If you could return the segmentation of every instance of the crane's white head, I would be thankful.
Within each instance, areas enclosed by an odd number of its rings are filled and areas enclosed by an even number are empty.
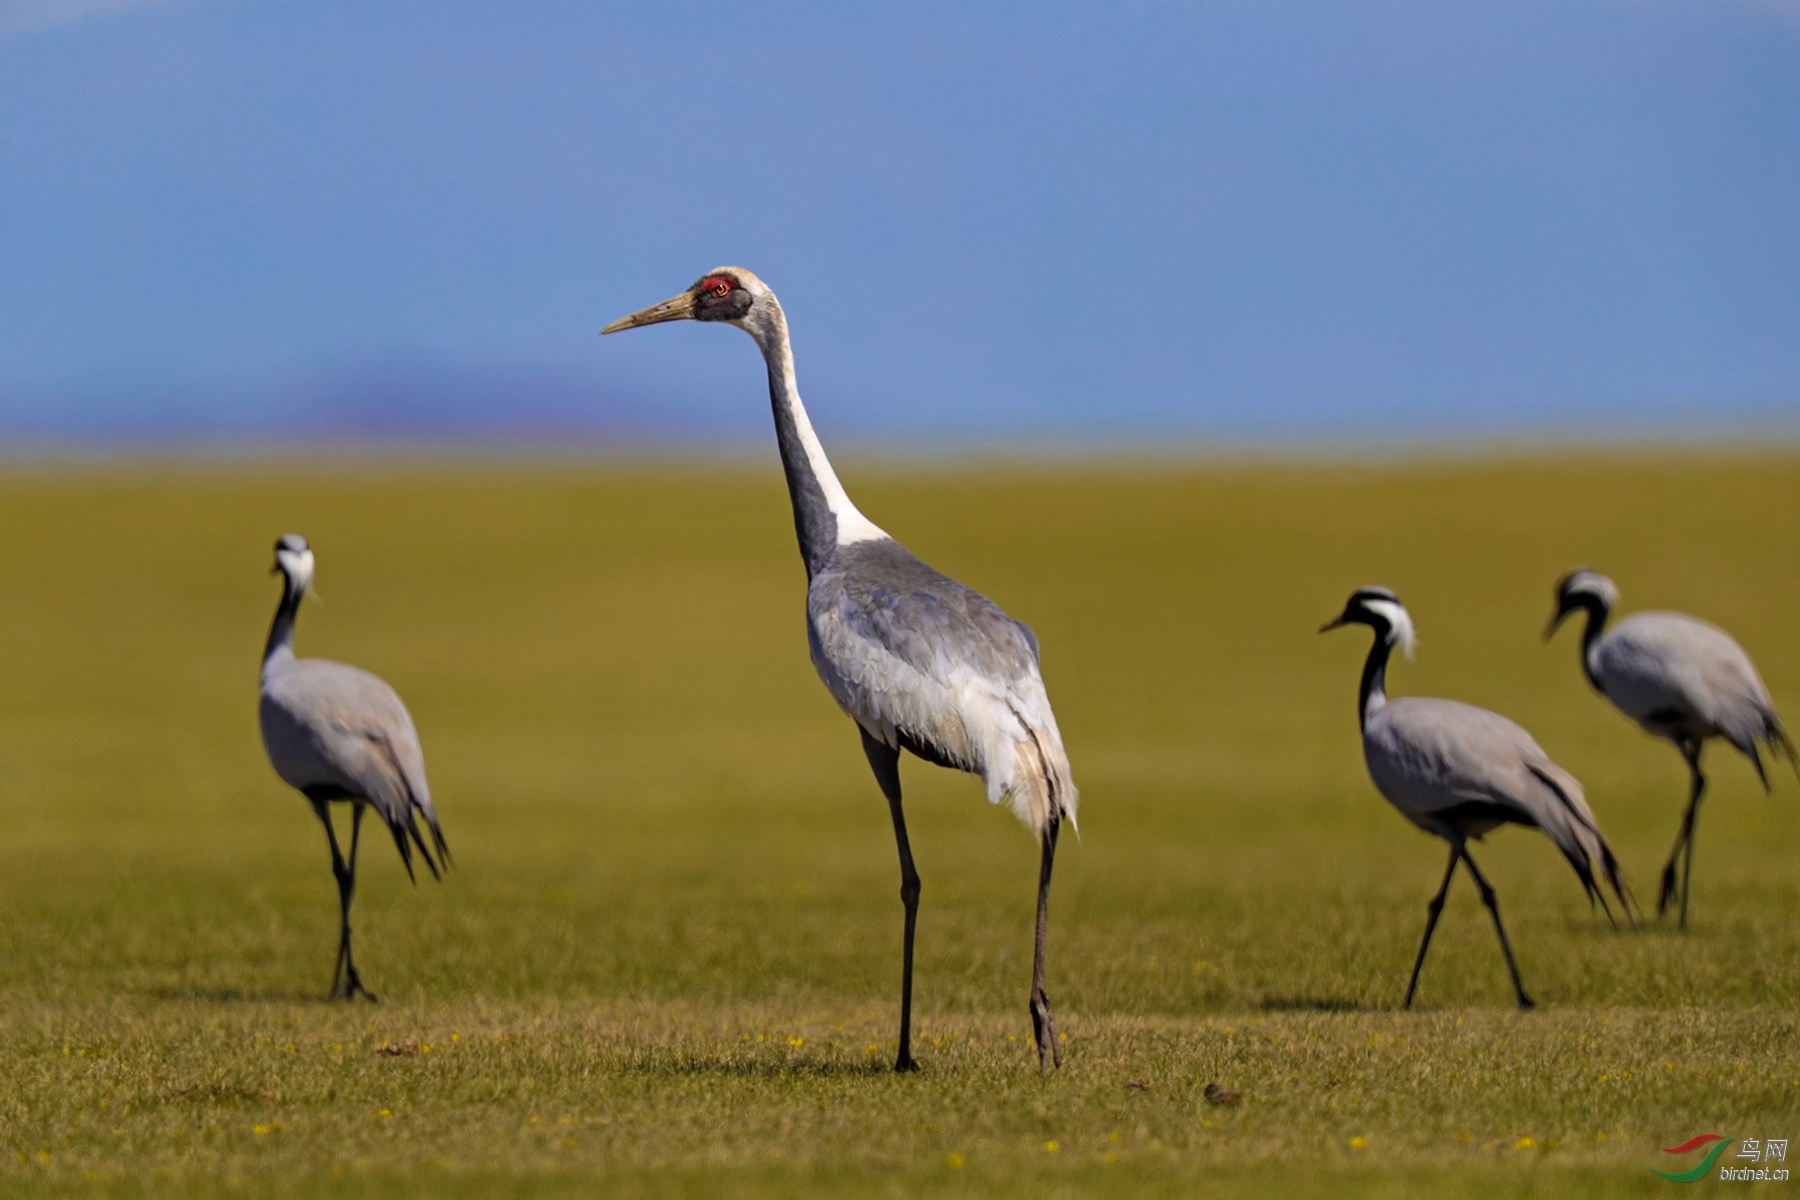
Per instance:
[[[271,573],[280,573],[285,577],[294,595],[304,594],[310,586],[314,572],[314,555],[306,540],[299,535],[287,534],[278,539],[274,549],[275,561]]]
[[[723,266],[708,272],[685,291],[670,299],[617,320],[600,331],[604,335],[644,326],[679,320],[691,320],[729,323],[758,336],[782,325],[781,311],[772,291],[754,274],[742,268]]]
[[[1546,641],[1550,638],[1568,616],[1578,610],[1586,609],[1603,623],[1619,600],[1619,591],[1610,579],[1589,569],[1579,568],[1566,573],[1557,582],[1555,593],[1556,606],[1545,632]]]
[[[1416,642],[1413,624],[1407,611],[1392,591],[1382,587],[1364,587],[1353,593],[1339,616],[1321,626],[1320,633],[1352,624],[1364,624],[1374,629],[1377,637],[1391,646],[1398,646],[1408,658],[1412,658]]]

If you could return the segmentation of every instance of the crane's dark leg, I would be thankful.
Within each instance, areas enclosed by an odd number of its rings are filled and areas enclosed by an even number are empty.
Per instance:
[[[1687,926],[1688,892],[1691,873],[1692,842],[1698,807],[1706,787],[1706,779],[1700,767],[1702,742],[1683,740],[1678,746],[1690,770],[1691,780],[1690,798],[1674,845],[1663,872],[1659,891],[1658,916],[1663,916],[1669,904],[1679,893],[1680,903],[1679,929],[1685,931]],[[1677,859],[1682,861],[1679,886],[1677,882]]]
[[[1512,950],[1502,923],[1494,891],[1480,872],[1466,848],[1462,847],[1459,851],[1477,885],[1483,902],[1490,912],[1511,976],[1521,1010],[1531,1010],[1536,1006],[1525,992]]]
[[[1461,846],[1452,844],[1448,865],[1439,890],[1428,905],[1428,920],[1403,1003],[1403,1009],[1410,1009],[1422,967],[1431,940],[1442,911],[1449,886],[1463,852]]]
[[[917,1071],[918,1066],[911,1054],[911,1017],[915,931],[921,884],[914,865],[904,818],[898,763],[899,751],[883,744],[859,727],[866,756],[890,808],[899,855],[901,875],[901,897],[905,910],[903,950],[903,969],[899,1047],[894,1069],[898,1072]]]
[[[320,799],[312,799],[314,810],[325,829],[332,854],[333,873],[338,885],[340,900],[340,940],[330,999],[352,999],[360,993],[372,1001],[378,999],[362,985],[351,958],[349,911],[354,891],[354,865],[360,837],[360,825],[364,807],[362,801],[354,802],[353,833],[350,861],[346,863],[338,844],[327,801]]]
[[[355,876],[360,838],[360,828],[366,807],[365,802],[353,800],[353,819],[352,844],[349,856],[346,880],[340,880],[341,920],[341,951],[344,973],[341,992],[342,998],[352,999],[359,993],[374,1003],[378,998],[364,986],[353,962],[349,913],[355,886]]]
[[[1043,836],[1035,933],[1033,980],[1029,1007],[1040,1057],[1040,1071],[1047,1076],[1053,1066],[1061,1068],[1061,1054],[1058,1034],[1045,986],[1045,952],[1048,900],[1055,852],[1060,826],[1060,817],[1052,817]]]

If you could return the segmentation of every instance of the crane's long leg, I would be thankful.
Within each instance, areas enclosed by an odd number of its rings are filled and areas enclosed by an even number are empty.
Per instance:
[[[1447,893],[1457,866],[1462,856],[1462,848],[1452,843],[1448,865],[1439,890],[1428,905],[1428,920],[1403,1003],[1403,1009],[1410,1009],[1422,967],[1431,940],[1442,911]]]
[[[344,970],[342,997],[351,1000],[359,993],[374,1003],[378,998],[363,985],[353,962],[349,913],[355,887],[355,876],[360,839],[360,828],[366,809],[365,802],[353,800],[353,819],[352,842],[348,863],[347,882],[340,881],[341,918],[341,953]]]
[[[918,1067],[911,1054],[911,1017],[915,931],[921,884],[913,861],[904,818],[899,771],[899,751],[882,744],[859,726],[864,751],[889,806],[893,822],[901,869],[901,897],[905,910],[903,952],[903,968],[899,1046],[894,1069],[898,1072],[917,1071]]]
[[[1684,741],[1678,745],[1690,769],[1691,781],[1690,798],[1674,845],[1663,872],[1659,891],[1658,916],[1663,916],[1669,903],[1679,894],[1680,902],[1679,928],[1685,932],[1687,925],[1688,891],[1691,873],[1692,842],[1698,806],[1703,796],[1707,781],[1700,767],[1701,743]],[[1682,861],[1679,886],[1677,882],[1677,859]]]
[[[334,968],[332,990],[329,998],[336,1000],[343,997],[342,981],[347,949],[347,920],[348,902],[346,890],[350,875],[339,846],[327,801],[309,797],[316,815],[326,831],[332,859],[332,870],[339,889],[341,914],[340,942]]]
[[[1030,1002],[1030,1010],[1039,1053],[1041,1073],[1048,1075],[1052,1067],[1061,1067],[1061,1054],[1058,1034],[1045,986],[1045,952],[1048,900],[1056,846],[1060,825],[1060,817],[1052,817],[1043,836],[1036,921],[1033,978]]]
[[[1477,885],[1483,902],[1490,912],[1514,985],[1519,1005],[1522,1010],[1531,1010],[1536,1006],[1525,992],[1512,950],[1501,920],[1494,891],[1479,870],[1466,848],[1461,847],[1460,854]]]
[[[340,940],[330,999],[352,999],[360,993],[372,1001],[378,999],[363,986],[352,961],[349,912],[354,890],[354,867],[360,839],[360,827],[364,806],[361,801],[354,802],[352,847],[349,862],[345,861],[338,844],[327,801],[313,798],[314,811],[325,828],[332,856],[333,873],[338,885],[340,900]]]

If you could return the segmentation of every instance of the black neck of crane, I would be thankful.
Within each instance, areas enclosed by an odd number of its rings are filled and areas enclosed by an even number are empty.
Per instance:
[[[1584,675],[1595,690],[1603,694],[1605,690],[1595,668],[1595,650],[1610,614],[1608,606],[1601,602],[1598,598],[1583,596],[1580,601],[1585,614],[1580,651],[1581,664]]]
[[[1370,717],[1386,704],[1385,683],[1385,671],[1393,649],[1392,629],[1378,623],[1374,626],[1375,638],[1364,666],[1359,687],[1358,711],[1361,721],[1366,725]]]
[[[264,664],[284,649],[290,653],[296,615],[304,592],[295,586],[294,581],[283,572],[284,590],[273,620],[265,647]]]
[[[784,318],[777,308],[775,319],[763,327],[749,329],[765,357],[777,440],[792,505],[798,544],[809,580],[824,568],[837,542],[837,522],[820,481],[812,465],[799,426],[805,415],[794,381],[791,347]]]

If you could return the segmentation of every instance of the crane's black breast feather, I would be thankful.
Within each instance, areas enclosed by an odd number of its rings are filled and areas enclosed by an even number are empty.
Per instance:
[[[1527,827],[1536,827],[1536,822],[1527,814],[1515,807],[1488,801],[1467,801],[1450,807],[1434,811],[1430,815],[1433,819],[1453,828],[1460,829],[1468,825],[1490,823],[1515,824]]]

